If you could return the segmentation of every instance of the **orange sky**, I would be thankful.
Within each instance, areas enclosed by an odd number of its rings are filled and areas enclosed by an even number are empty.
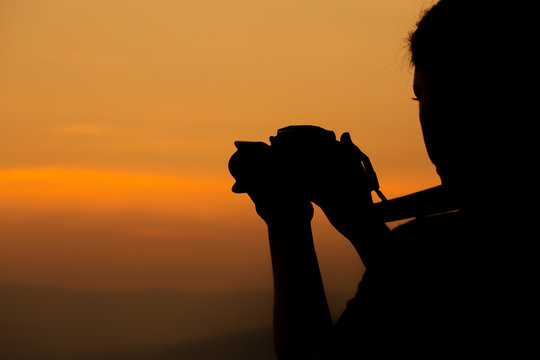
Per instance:
[[[315,124],[335,131],[338,135],[349,130],[354,141],[371,157],[386,196],[396,197],[440,183],[426,155],[417,118],[417,104],[412,101],[412,77],[405,40],[421,10],[432,2],[416,0],[274,0],[124,1],[102,0],[3,0],[0,5],[0,237],[0,282],[59,285],[67,287],[108,288],[166,287],[185,288],[258,288],[270,285],[270,272],[265,230],[246,196],[231,194],[227,160],[234,151],[233,140],[267,140],[278,128],[292,124]],[[359,263],[349,247],[318,213],[313,225],[325,278],[331,289],[350,291],[356,285]]]

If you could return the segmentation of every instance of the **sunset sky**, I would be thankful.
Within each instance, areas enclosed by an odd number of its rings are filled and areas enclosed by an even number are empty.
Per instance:
[[[389,199],[440,184],[425,151],[412,90],[412,76],[406,39],[422,11],[433,2],[421,0],[121,0],[1,0],[0,5],[0,275],[0,356],[21,359],[54,359],[111,348],[133,349],[133,354],[122,358],[143,359],[139,347],[200,339],[204,350],[215,334],[249,333],[224,342],[240,348],[262,330],[260,339],[269,339],[272,281],[266,230],[247,196],[230,192],[234,181],[226,168],[236,140],[266,141],[281,127],[296,124],[318,125],[340,134],[349,130],[354,142],[371,157],[383,191]],[[333,315],[338,315],[355,291],[363,267],[354,251],[317,209],[312,229]]]
[[[172,0],[4,0],[0,2],[0,248],[0,282],[82,289],[122,289],[165,288],[207,290],[212,289],[268,289],[272,283],[265,228],[247,197],[230,192],[233,181],[226,168],[236,140],[267,141],[279,128],[293,124],[313,124],[341,133],[349,130],[355,143],[370,156],[386,197],[395,197],[440,184],[426,154],[417,117],[417,104],[411,100],[413,71],[409,64],[406,37],[421,13],[432,1],[410,0],[200,0],[194,1]],[[351,248],[328,224],[319,211],[314,221],[314,234],[329,291],[349,293],[356,287],[359,263]]]

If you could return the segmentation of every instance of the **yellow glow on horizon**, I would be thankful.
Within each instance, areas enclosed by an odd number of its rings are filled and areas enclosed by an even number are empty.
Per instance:
[[[225,178],[169,175],[146,173],[103,171],[84,169],[69,169],[43,168],[41,169],[22,169],[0,170],[0,207],[11,206],[42,210],[58,208],[91,209],[105,209],[118,208],[145,209],[149,211],[187,213],[194,215],[216,216],[218,211],[223,211],[223,203],[231,197],[230,188],[234,181]]]
[[[244,194],[233,194],[230,189],[235,180],[230,176],[184,176],[176,174],[142,173],[84,169],[29,168],[21,169],[0,170],[0,207],[14,206],[18,208],[39,209],[70,208],[81,209],[86,208],[99,209],[122,208],[144,208],[148,210],[197,214],[202,215],[206,214],[209,218],[219,215],[226,207],[231,208],[242,197],[248,197]],[[381,188],[389,198],[423,189],[417,178],[401,174],[398,181],[383,182]],[[374,194],[374,202],[379,200]],[[426,182],[425,188],[431,184]]]

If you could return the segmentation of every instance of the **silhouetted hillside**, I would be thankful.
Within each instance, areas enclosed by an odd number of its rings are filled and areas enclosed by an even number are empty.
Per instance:
[[[274,360],[275,358],[272,341],[271,328],[261,330],[257,329],[252,331],[232,334],[227,334],[197,341],[188,342],[180,344],[138,349],[128,351],[110,352],[105,359],[126,360],[145,360],[149,359],[156,360],[206,360],[210,359],[229,360],[245,359],[270,360]],[[104,358],[91,354],[84,357],[77,358],[77,360],[91,360]]]
[[[242,291],[236,292],[196,293],[173,290],[111,291],[76,290],[42,287],[33,287],[14,285],[0,285],[0,359],[5,360],[94,360],[195,359],[273,359],[271,332],[271,293]]]

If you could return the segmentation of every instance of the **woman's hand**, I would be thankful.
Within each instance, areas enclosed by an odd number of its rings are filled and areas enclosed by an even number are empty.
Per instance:
[[[268,225],[284,225],[296,223],[310,223],[313,217],[314,210],[312,204],[308,201],[299,197],[279,182],[267,182],[269,183],[259,185],[254,189],[248,191],[248,194],[255,205],[257,213]]]
[[[325,164],[328,170],[317,180],[320,184],[314,197],[314,203],[321,208],[333,226],[341,233],[349,239],[360,232],[363,228],[371,226],[375,220],[372,211],[373,200],[371,195],[376,179],[370,164],[366,164],[366,157],[352,141],[348,132],[341,135],[339,159],[335,159],[331,164]]]

